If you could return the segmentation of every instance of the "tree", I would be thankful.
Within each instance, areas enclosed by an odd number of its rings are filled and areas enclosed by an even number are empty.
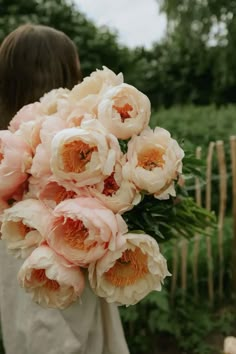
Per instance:
[[[181,47],[188,47],[191,53],[195,47],[195,52],[200,68],[204,67],[205,63],[210,63],[211,66],[208,65],[208,70],[205,75],[212,80],[211,90],[208,95],[211,101],[221,104],[228,102],[236,102],[236,97],[234,93],[236,88],[236,63],[234,59],[236,52],[236,0],[230,0],[156,0],[160,3],[162,11],[166,13],[168,20],[168,35],[169,39],[176,42]],[[206,79],[206,86],[210,82]]]
[[[109,31],[106,27],[98,28],[81,13],[77,8],[74,3],[64,0],[11,0],[10,5],[8,0],[0,0],[0,41],[11,31],[21,24],[29,22],[39,24],[49,25],[66,33],[75,43],[78,48],[82,66],[82,70],[85,77],[92,71],[99,68],[103,65],[107,66],[117,72],[121,71],[125,57],[129,54],[127,50],[119,46],[116,33]]]

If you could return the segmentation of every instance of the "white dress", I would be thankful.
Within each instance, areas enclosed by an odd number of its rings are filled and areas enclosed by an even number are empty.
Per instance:
[[[32,302],[29,295],[18,286],[16,278],[21,262],[6,254],[5,245],[0,240],[0,308],[3,340],[6,354],[129,354],[122,327],[117,307],[113,304],[106,303],[103,299],[96,297],[88,286],[86,288],[82,296],[82,305],[78,302],[65,310],[44,309],[38,305]]]

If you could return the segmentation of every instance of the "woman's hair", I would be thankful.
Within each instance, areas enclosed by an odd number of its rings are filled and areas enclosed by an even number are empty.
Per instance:
[[[81,81],[81,76],[79,60],[76,48],[73,42],[62,32],[46,26],[26,24],[19,27],[8,35],[2,43],[0,49],[0,129],[6,129],[9,121],[22,106],[38,100],[45,93],[53,89],[61,87],[70,89],[76,84]]]

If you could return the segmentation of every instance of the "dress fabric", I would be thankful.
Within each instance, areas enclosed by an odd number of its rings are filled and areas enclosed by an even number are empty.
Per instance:
[[[81,302],[77,302],[65,310],[49,309],[45,309],[36,304],[31,300],[30,295],[18,286],[16,276],[22,261],[15,259],[7,254],[4,243],[0,241],[0,309],[3,340],[6,354],[129,354],[122,327],[117,306],[113,304],[109,304],[104,300],[96,296],[87,285],[81,298]]]

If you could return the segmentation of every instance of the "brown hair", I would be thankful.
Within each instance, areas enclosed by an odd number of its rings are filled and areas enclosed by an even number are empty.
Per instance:
[[[22,106],[36,101],[45,93],[55,88],[61,87],[70,89],[81,80],[81,76],[79,58],[74,43],[62,32],[46,26],[27,24],[19,27],[8,35],[3,42],[0,48],[0,129],[6,129],[9,121]]]

